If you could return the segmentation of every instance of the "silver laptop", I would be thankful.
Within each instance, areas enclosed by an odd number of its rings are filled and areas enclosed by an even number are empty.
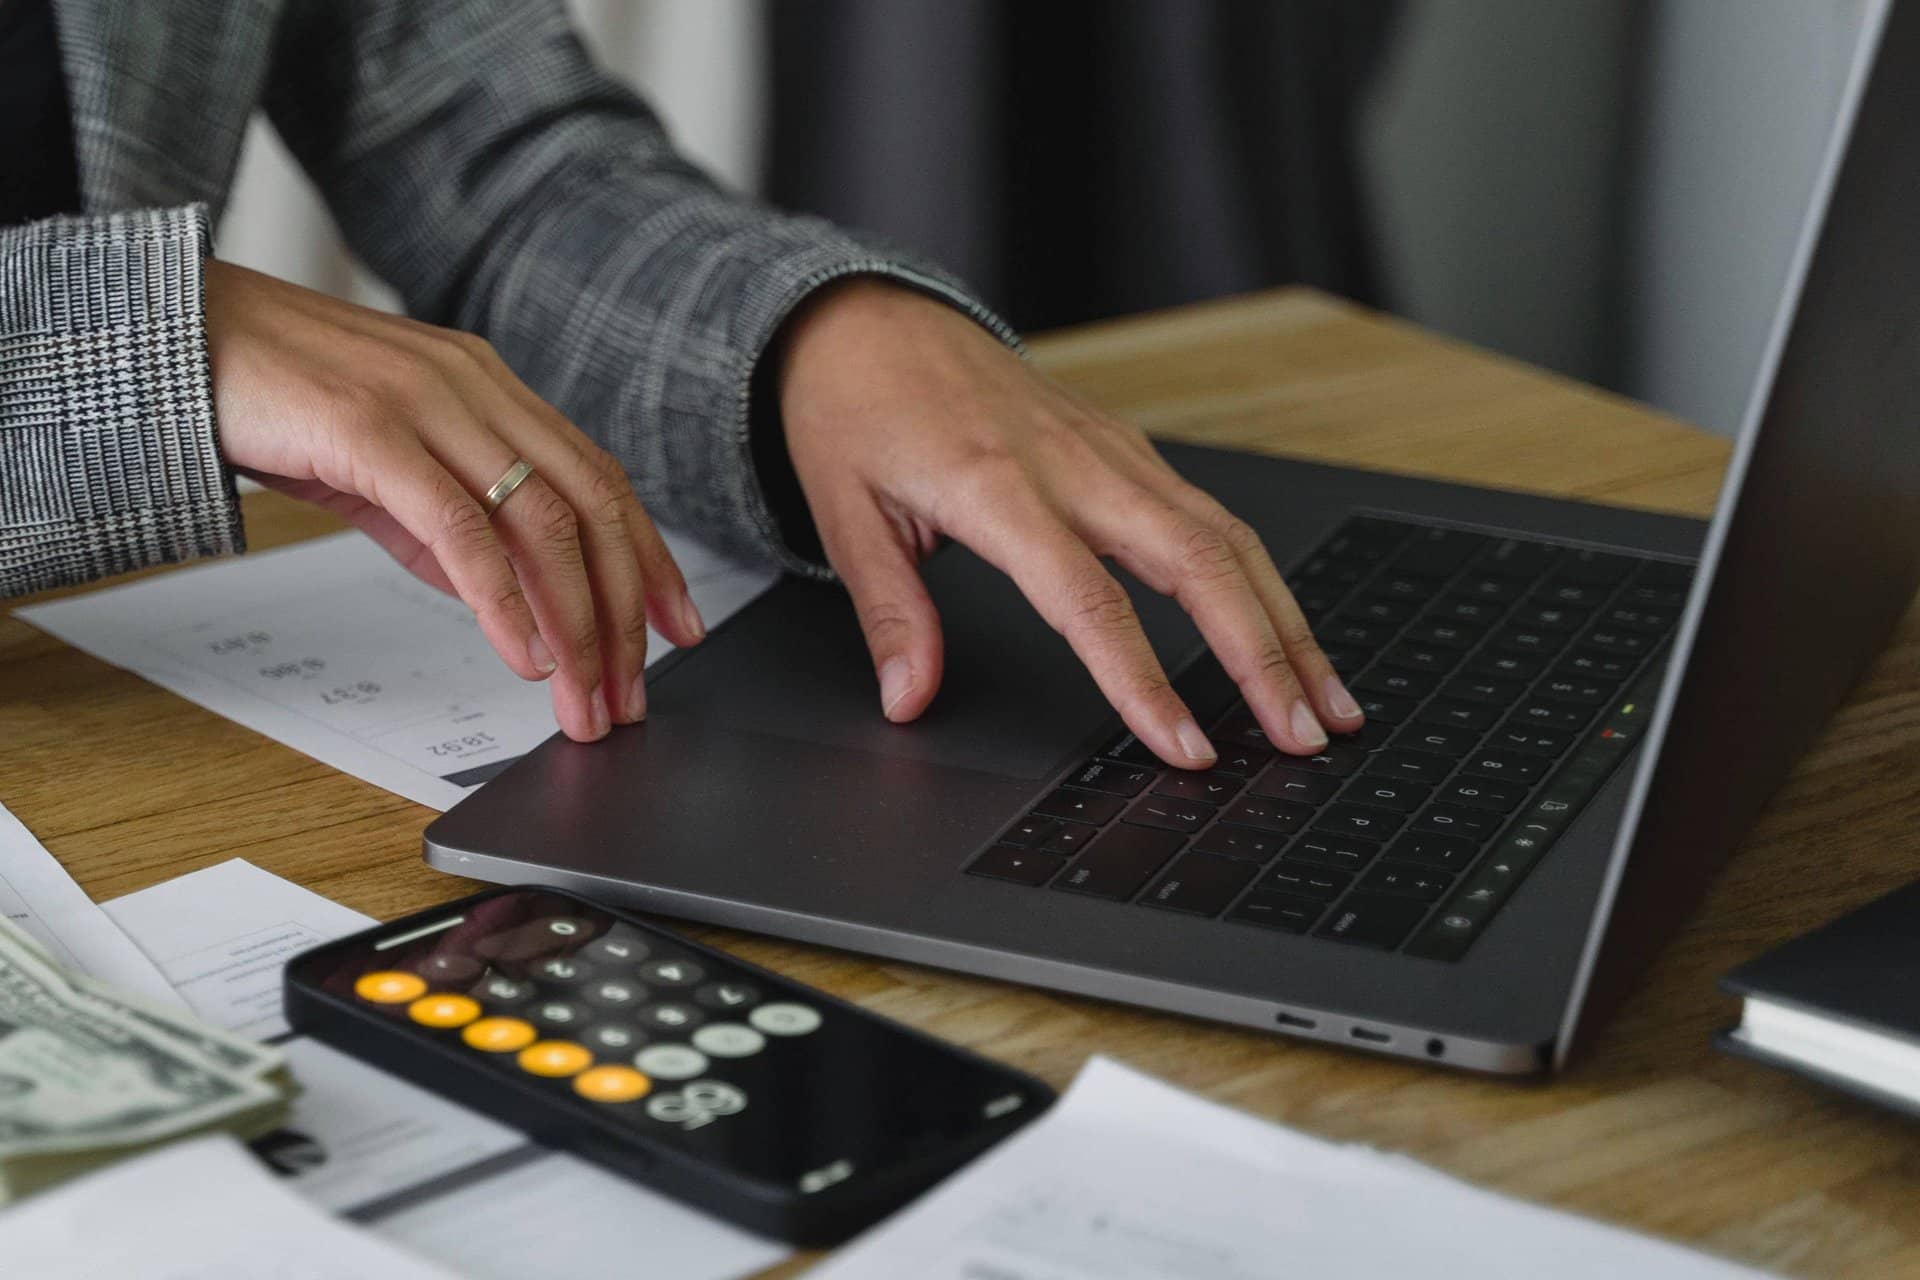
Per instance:
[[[1687,917],[1718,864],[1878,650],[1914,595],[1920,564],[1920,7],[1909,0],[1868,23],[1757,390],[1712,523],[1192,447],[1168,447],[1173,465],[1258,527],[1369,713],[1366,729],[1305,760],[1274,753],[1177,606],[1136,589],[1142,621],[1189,704],[1209,720],[1223,759],[1206,775],[1165,769],[1124,732],[1072,655],[1004,578],[960,547],[945,548],[925,568],[947,631],[948,667],[941,695],[919,724],[894,727],[875,714],[868,656],[845,596],[833,586],[786,580],[651,676],[650,720],[588,747],[555,737],[429,827],[425,855],[436,868],[498,882],[555,884],[645,909],[1471,1069],[1523,1074],[1557,1067],[1598,1025],[1651,953]]]

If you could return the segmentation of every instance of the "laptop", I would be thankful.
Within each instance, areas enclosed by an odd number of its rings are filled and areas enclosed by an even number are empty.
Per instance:
[[[1258,528],[1367,712],[1365,729],[1308,759],[1275,753],[1177,605],[1132,586],[1147,633],[1222,752],[1217,769],[1197,774],[1164,767],[1127,734],[1070,652],[1004,577],[956,545],[924,566],[947,633],[943,691],[921,722],[896,727],[877,715],[869,657],[845,595],[835,586],[787,579],[650,675],[650,719],[590,746],[555,737],[429,826],[425,857],[436,868],[489,881],[554,884],[648,910],[1484,1072],[1527,1074],[1559,1067],[1598,1027],[1655,949],[1687,918],[1715,869],[1892,631],[1920,578],[1920,47],[1920,4],[1876,10],[1862,37],[1756,392],[1711,522],[1195,447],[1167,446],[1173,465]]]

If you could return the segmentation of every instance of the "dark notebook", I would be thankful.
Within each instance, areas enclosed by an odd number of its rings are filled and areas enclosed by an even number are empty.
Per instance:
[[[1790,1070],[1861,1097],[1920,1117],[1920,882],[1894,892],[1810,934],[1786,944],[1733,971],[1723,981],[1724,988],[1746,1000],[1742,1022],[1718,1036],[1717,1044],[1727,1051]]]

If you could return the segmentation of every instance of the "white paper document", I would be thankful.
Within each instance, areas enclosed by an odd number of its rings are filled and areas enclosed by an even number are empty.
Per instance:
[[[5,808],[0,806],[0,913],[44,946],[61,966],[84,973],[134,995],[176,1006],[180,1000],[162,973],[68,874],[55,857]]]
[[[95,656],[128,670],[329,765],[441,811],[550,736],[556,729],[545,684],[519,680],[494,654],[465,604],[417,581],[366,536],[351,531],[18,610],[16,616]],[[774,579],[770,571],[743,567],[678,534],[664,534],[705,621],[712,627],[760,593]],[[648,654],[654,660],[673,647],[650,631]]]
[[[0,1273],[40,1280],[366,1280],[453,1280],[455,1274],[320,1211],[289,1190],[231,1137],[213,1136],[172,1144],[44,1192],[0,1213]]]
[[[729,1226],[569,1155],[533,1147],[518,1131],[308,1038],[295,1037],[282,1045],[302,1092],[284,1129],[252,1145],[303,1195],[326,1208],[355,1216],[380,1233],[477,1280],[524,1280],[528,1275],[630,1274],[641,1260],[678,1280],[733,1280],[786,1257],[786,1247]],[[372,919],[239,859],[234,859],[108,902],[104,908],[167,975],[197,1014],[216,1025],[261,1039],[288,1033],[282,1006],[283,965],[298,951],[367,927]]]
[[[1094,1058],[1051,1112],[810,1273],[808,1280],[1298,1280],[1303,1277],[1473,1276],[1478,1280],[1755,1280],[1758,1273],[1680,1248],[1480,1190],[1404,1158],[1323,1142],[1195,1097],[1109,1060]]]

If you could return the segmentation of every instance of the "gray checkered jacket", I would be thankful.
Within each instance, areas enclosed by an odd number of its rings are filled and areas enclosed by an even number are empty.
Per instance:
[[[733,551],[810,573],[824,570],[788,545],[755,468],[749,428],[754,366],[783,319],[810,290],[847,273],[881,273],[953,302],[1010,340],[1006,328],[945,275],[816,220],[785,216],[725,193],[676,153],[649,109],[590,63],[556,0],[54,0],[55,18],[72,111],[84,215],[0,230],[0,595],[13,595],[161,562],[242,550],[239,504],[217,444],[201,303],[201,259],[210,251],[209,218],[226,197],[249,114],[261,106],[321,190],[354,250],[401,293],[413,315],[485,335],[523,378],[621,460],[653,513]]]

